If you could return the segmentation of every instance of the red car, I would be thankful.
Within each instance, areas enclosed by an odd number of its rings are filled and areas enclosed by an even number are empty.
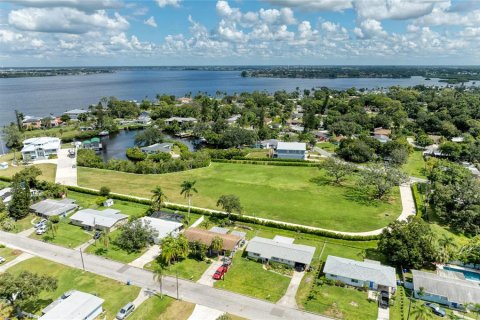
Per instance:
[[[229,269],[225,266],[220,266],[216,271],[213,276],[213,279],[218,280],[222,279],[222,278],[224,275],[228,270]]]

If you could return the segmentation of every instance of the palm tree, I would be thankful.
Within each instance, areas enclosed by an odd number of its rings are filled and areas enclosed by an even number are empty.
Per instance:
[[[163,238],[161,242],[161,247],[162,249],[160,254],[159,257],[160,262],[163,263],[167,264],[169,266],[172,260],[175,256],[176,251],[175,244],[175,240],[176,239],[171,236],[166,236],[168,237]]]
[[[160,211],[164,204],[164,203],[167,199],[166,194],[165,194],[160,186],[156,186],[154,190],[152,190],[153,195],[152,196],[151,201],[152,199],[152,209],[155,211]]]
[[[189,222],[191,203],[191,198],[193,195],[193,193],[198,193],[197,189],[195,187],[196,181],[192,181],[186,180],[181,184],[181,190],[180,194],[183,195],[184,195],[185,198],[188,198],[188,214],[187,219]]]
[[[58,229],[58,228],[57,224],[52,221],[49,219],[48,218],[46,225],[47,225],[47,229],[49,229],[51,233],[53,238],[55,238],[56,233]]]
[[[163,267],[160,265],[154,269],[153,272],[153,280],[159,283],[160,293],[160,298],[163,299]]]
[[[412,314],[415,320],[428,320],[433,319],[433,315],[431,309],[422,304],[416,304],[412,313]]]
[[[215,236],[212,240],[211,245],[211,249],[216,252],[217,252],[217,255],[222,250],[223,246],[223,239],[218,236]]]
[[[106,248],[108,248],[110,243],[111,238],[110,240],[109,230],[107,229],[103,229],[101,232],[99,239],[100,240],[103,242],[103,246]]]

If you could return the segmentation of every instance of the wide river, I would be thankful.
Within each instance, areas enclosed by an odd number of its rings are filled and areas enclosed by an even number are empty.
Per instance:
[[[154,99],[157,94],[170,94],[178,96],[182,96],[190,92],[194,95],[199,92],[205,92],[213,96],[218,91],[226,92],[230,94],[243,92],[264,91],[272,93],[277,90],[293,91],[298,86],[301,90],[324,86],[336,89],[344,89],[352,87],[373,89],[378,88],[384,88],[396,85],[405,87],[422,84],[429,85],[444,85],[444,83],[438,83],[438,79],[426,80],[421,77],[415,77],[403,79],[357,78],[327,79],[286,79],[264,78],[242,78],[239,71],[179,71],[157,70],[131,70],[105,74],[69,76],[38,77],[16,78],[0,78],[0,127],[14,120],[14,109],[20,110],[24,115],[43,116],[51,114],[58,115],[69,109],[78,108],[86,108],[91,104],[98,103],[102,97],[114,96],[120,99],[141,100],[145,98]]]

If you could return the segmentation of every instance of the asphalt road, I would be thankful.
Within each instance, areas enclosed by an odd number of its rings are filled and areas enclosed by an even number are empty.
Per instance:
[[[179,279],[178,284],[179,298],[183,300],[233,314],[250,319],[285,319],[326,320],[330,318],[304,312],[297,309],[277,305],[265,301],[218,289],[188,281]],[[96,256],[83,253],[85,270],[100,275],[126,283],[128,280],[133,285],[152,290],[158,290],[159,284],[154,281],[152,272]],[[82,269],[82,263],[80,251],[61,247],[6,232],[0,231],[0,243],[12,248],[21,250],[39,257],[77,268]],[[163,283],[164,294],[175,298],[177,294],[176,278],[171,277],[165,277]]]

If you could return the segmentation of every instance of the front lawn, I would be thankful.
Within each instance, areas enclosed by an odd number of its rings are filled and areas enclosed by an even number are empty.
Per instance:
[[[6,262],[3,263],[7,263],[13,260],[22,253],[22,251],[14,249],[9,248],[7,247],[3,247],[1,244],[0,247],[0,257],[2,257],[6,259]]]
[[[186,301],[176,300],[166,296],[164,296],[161,300],[159,296],[153,296],[141,304],[138,309],[136,309],[128,319],[131,320],[145,320],[149,319],[156,320],[187,320],[193,312],[195,305]]]
[[[196,180],[197,193],[192,196],[192,205],[208,208],[217,209],[216,202],[221,194],[235,194],[240,198],[245,214],[342,231],[368,231],[380,228],[395,220],[401,211],[401,206],[398,187],[389,201],[371,201],[355,190],[353,180],[347,181],[345,186],[336,186],[331,184],[323,171],[309,167],[292,167],[222,163],[212,163],[209,167],[181,172],[156,175],[143,175],[88,168],[78,168],[80,186],[99,189],[102,185],[108,186],[113,192],[150,198],[152,189],[157,185],[161,186],[167,195],[169,201],[186,204],[188,200],[180,194],[180,184],[185,180]]]
[[[269,153],[270,149],[262,149],[264,150],[254,151],[253,151],[247,154],[246,157],[249,158],[267,158],[269,157]]]
[[[27,216],[15,222],[15,229],[10,232],[17,233],[29,229],[33,227],[32,220],[38,220],[38,217],[37,217],[32,214],[28,214]]]
[[[377,319],[377,314],[378,308],[377,303],[368,301],[366,292],[351,288],[344,288],[335,286],[325,285],[316,285],[314,290],[304,303],[305,310],[312,312],[323,314],[327,316],[340,319],[350,320],[363,319],[361,320]]]
[[[423,151],[416,150],[409,155],[407,163],[403,166],[403,170],[410,176],[412,176],[420,178],[426,178],[425,171],[425,162],[423,156]]]
[[[199,280],[202,275],[208,268],[209,264],[205,261],[199,261],[195,259],[190,258],[186,258],[181,261],[166,267],[165,266],[164,273],[165,275],[176,276],[178,271],[178,278],[183,278],[189,280],[195,281]],[[158,266],[157,260],[154,260],[145,265],[145,269],[152,270],[156,269]]]
[[[39,315],[42,309],[61,296],[64,292],[75,289],[81,291],[97,295],[101,298],[105,300],[103,307],[105,311],[105,317],[108,319],[113,319],[117,313],[127,302],[132,301],[139,295],[140,288],[133,286],[128,286],[117,281],[113,280],[87,272],[36,257],[31,259],[24,261],[10,268],[9,272],[13,274],[18,274],[22,271],[28,271],[39,274],[52,276],[58,280],[58,288],[53,292],[46,292],[42,293],[39,300],[35,303],[28,306],[24,311],[30,312]]]
[[[42,171],[42,173],[38,178],[38,180],[43,180],[51,182],[55,182],[56,168],[56,164],[44,163],[42,164],[33,164]],[[1,170],[0,171],[0,176],[3,177],[11,178],[15,174],[27,167],[27,166],[22,165],[16,166],[12,166],[9,162],[9,166],[7,169]],[[17,158],[19,154],[17,152]]]
[[[336,145],[330,142],[321,142],[316,144],[316,147],[318,147],[326,151],[331,153],[335,153],[338,148],[338,145]]]
[[[98,240],[93,244],[87,247],[85,252],[102,256],[109,259],[125,263],[129,263],[133,261],[145,253],[148,248],[145,248],[139,251],[129,252],[122,249],[115,244],[115,240],[120,233],[120,229],[118,229],[110,233],[110,240],[107,248],[102,240]]]
[[[261,263],[242,257],[243,251],[239,251],[234,257],[232,265],[226,274],[224,280],[217,280],[214,285],[217,288],[224,289],[235,292],[274,302],[278,301],[285,293],[292,278],[265,270]]]
[[[81,227],[70,224],[70,218],[64,218],[57,224],[57,229],[54,234],[49,230],[42,235],[38,235],[34,232],[29,238],[40,240],[54,244],[70,248],[74,248],[86,242],[92,238],[92,234],[87,232],[83,229]]]

